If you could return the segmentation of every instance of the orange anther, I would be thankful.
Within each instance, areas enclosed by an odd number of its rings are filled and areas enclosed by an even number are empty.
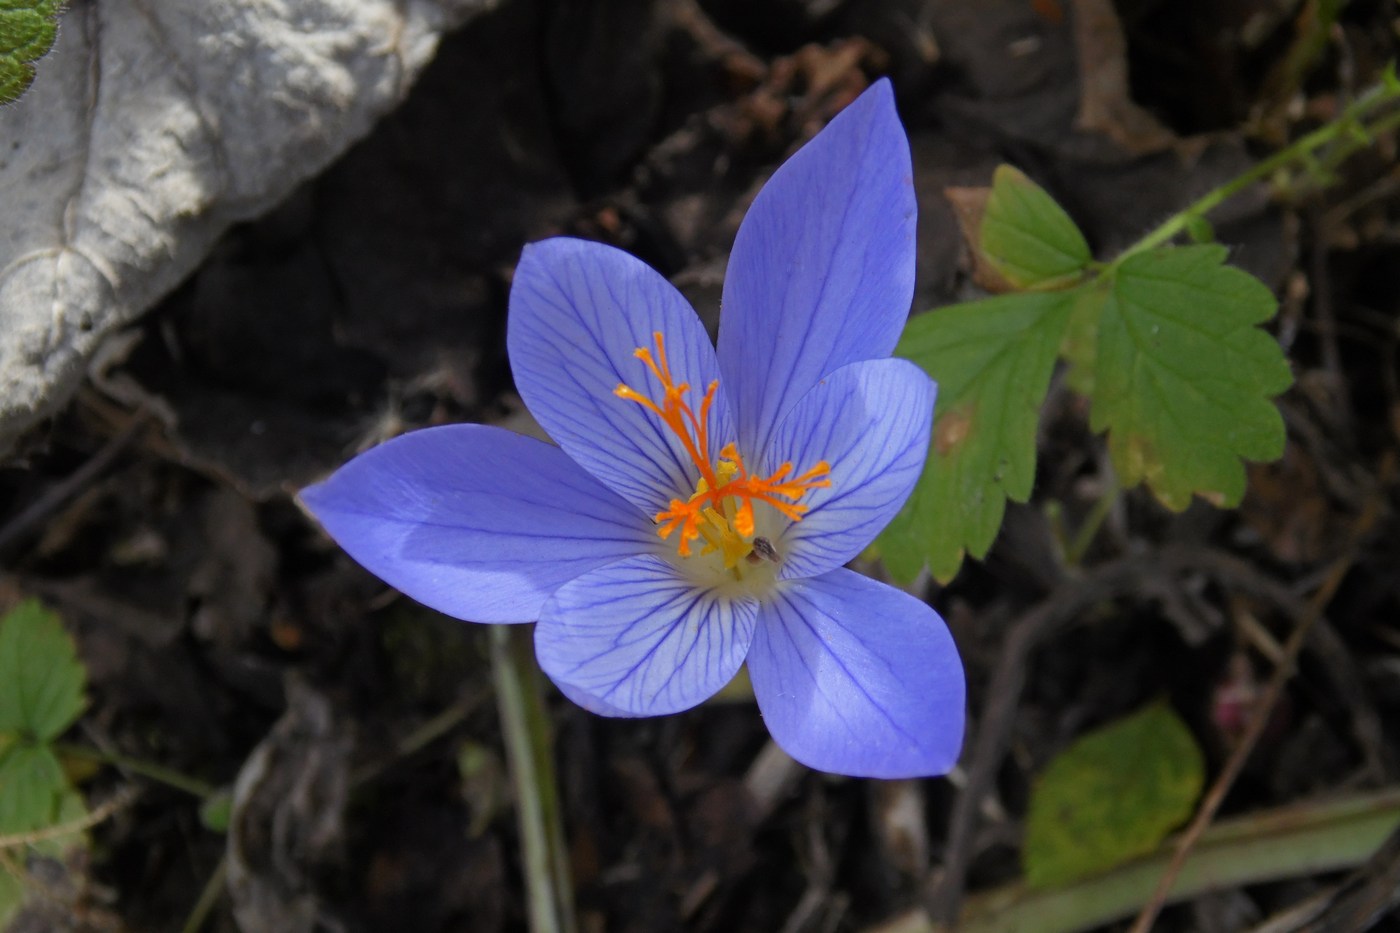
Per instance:
[[[765,503],[792,521],[800,521],[807,507],[796,502],[811,489],[829,487],[830,466],[824,460],[795,479],[787,479],[794,469],[791,462],[782,463],[769,477],[750,476],[734,442],[723,446],[718,466],[709,461],[708,417],[719,385],[717,380],[708,384],[697,414],[684,399],[690,384],[675,384],[667,358],[663,333],[654,332],[655,353],[644,347],[637,348],[633,355],[644,363],[663,389],[660,404],[622,383],[613,391],[618,397],[642,405],[661,419],[678,437],[702,478],[690,500],[671,499],[669,507],[653,516],[663,541],[679,531],[678,555],[691,556],[691,542],[702,537],[701,522],[705,509],[713,509],[716,523],[732,522],[733,531],[747,540],[755,534],[754,499]],[[704,531],[708,542],[706,554],[717,547],[714,528]],[[726,511],[726,500],[737,500],[737,506]]]

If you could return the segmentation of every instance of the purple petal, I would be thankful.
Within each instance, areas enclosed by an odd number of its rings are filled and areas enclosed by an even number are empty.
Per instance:
[[[630,713],[609,704],[591,695],[584,691],[564,683],[555,682],[555,685],[565,697],[580,707],[596,715],[618,718],[636,718],[638,714]]]
[[[562,584],[601,565],[658,548],[651,520],[603,486],[554,446],[498,428],[479,425],[453,425],[426,429],[395,438],[351,460],[324,482],[301,491],[300,500],[353,558],[381,579],[427,606],[460,619],[485,622],[516,622],[536,619],[549,596]]]
[[[625,715],[661,715],[691,708],[718,692],[737,672],[750,648],[758,607],[750,597],[732,597],[697,587],[666,560],[648,554],[609,565],[563,585],[546,605],[535,633],[537,655],[542,669],[558,684],[601,702],[585,708],[611,708]]]
[[[913,296],[916,210],[909,146],[895,110],[889,82],[881,80],[845,109],[819,134],[777,170],[758,195],[738,231],[724,283],[719,349],[724,384],[736,423],[741,452],[765,449],[770,432],[790,407],[821,378],[846,363],[890,356],[906,319]]]
[[[963,669],[948,628],[932,609],[909,594],[840,568],[817,578],[782,583],[775,598],[764,603],[748,661],[756,698],[775,741],[794,758],[814,769],[862,777],[897,778],[942,775],[957,762],[964,732],[965,692]]]
[[[850,364],[835,371],[804,396],[779,424],[762,461],[764,476],[789,461],[798,475],[823,460],[829,462],[831,487],[814,489],[800,501],[809,507],[801,521],[790,524],[776,544],[784,562],[781,574],[784,578],[815,576],[842,565],[860,553],[893,518],[917,482],[927,454],[936,387],[921,368],[905,360],[883,359]]]
[[[517,388],[533,415],[565,452],[609,487],[650,514],[665,509],[673,497],[685,498],[694,491],[699,474],[679,438],[644,406],[613,394],[620,382],[653,400],[661,399],[660,387],[643,362],[632,355],[636,348],[654,349],[653,332],[662,332],[673,377],[692,386],[687,399],[698,414],[705,388],[719,376],[715,353],[703,326],[685,299],[660,275],[640,261],[613,247],[569,238],[555,238],[527,246],[517,268],[510,297],[508,349]],[[711,461],[732,435],[723,394],[718,395],[710,415]]]

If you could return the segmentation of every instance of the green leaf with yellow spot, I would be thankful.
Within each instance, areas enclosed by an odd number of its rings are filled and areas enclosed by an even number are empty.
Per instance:
[[[1275,460],[1283,451],[1284,427],[1272,398],[1291,385],[1291,372],[1275,339],[1257,326],[1274,315],[1276,303],[1268,288],[1245,271],[1225,265],[1226,249],[1212,244],[1157,248],[1127,255],[1107,265],[1094,265],[1082,234],[1049,195],[1013,167],[999,167],[981,219],[978,252],[1005,282],[1026,290],[934,311],[911,319],[897,352],[917,362],[941,384],[928,464],[907,505],[875,547],[895,579],[910,580],[926,562],[938,580],[951,580],[965,555],[984,556],[999,530],[1007,500],[1027,501],[1033,480],[1037,418],[1057,355],[1066,361],[1065,384],[1091,400],[1091,427],[1106,434],[1110,457],[1124,487],[1144,482],[1167,508],[1183,510],[1196,494],[1221,507],[1239,504],[1245,486],[1244,460]]]
[[[0,0],[0,105],[10,103],[18,99],[34,80],[35,70],[33,63],[49,52],[57,36],[58,16],[62,7],[62,0]]]
[[[10,734],[41,742],[51,741],[67,729],[82,712],[85,670],[77,658],[73,642],[57,616],[43,607],[37,600],[27,600],[0,619],[0,734]]]
[[[1067,213],[1044,190],[1018,169],[1002,164],[994,171],[992,189],[980,223],[979,250],[988,264],[1010,284],[1020,289],[1048,289],[1071,284],[1080,277],[1092,258],[1087,242]]]
[[[1190,818],[1204,783],[1204,760],[1200,748],[1182,721],[1165,703],[1157,703],[1082,737],[1051,762],[1033,787],[1028,811],[1023,856],[1027,884],[1039,888],[1059,886],[1103,871],[1156,849],[1169,832]]]
[[[1078,295],[1078,290],[1014,294],[942,308],[910,320],[896,352],[923,367],[939,386],[930,450],[924,471],[907,505],[879,541],[879,552],[896,579],[911,579],[926,560],[935,577],[945,582],[956,575],[965,553],[984,557],[1000,526],[1007,500],[1027,501],[1034,481],[1038,418],[1065,328]]]
[[[1291,371],[1275,339],[1256,325],[1273,317],[1277,303],[1268,288],[1246,272],[1223,264],[1227,250],[1213,244],[1144,251],[1124,259],[1114,272],[1097,325],[1097,343],[1093,366],[1091,425],[1095,431],[1107,430],[1110,456],[1124,486],[1144,482],[1168,509],[1185,509],[1194,493],[1219,506],[1235,506],[1244,494],[1245,474],[1241,460],[1268,461],[1282,455],[1285,435],[1282,418],[1270,399],[1291,385]]]

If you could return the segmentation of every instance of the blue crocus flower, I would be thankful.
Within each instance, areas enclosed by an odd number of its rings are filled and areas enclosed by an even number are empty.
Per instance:
[[[569,698],[604,716],[649,716],[686,710],[717,693],[747,662],[757,703],[775,740],[797,760],[823,771],[886,778],[944,774],[958,758],[964,725],[964,677],[944,621],[921,600],[844,568],[892,518],[913,489],[927,452],[936,387],[915,364],[890,358],[913,298],[915,206],[909,150],[887,82],[881,80],[773,174],[742,223],[728,264],[717,349],[688,303],[663,277],[627,253],[596,243],[558,237],[525,248],[509,296],[508,349],[519,393],[558,447],[492,426],[454,425],[415,431],[368,451],[302,494],[302,501],[350,555],[385,581],[436,610],[464,620],[500,623],[538,620],[535,639],[540,666]]]

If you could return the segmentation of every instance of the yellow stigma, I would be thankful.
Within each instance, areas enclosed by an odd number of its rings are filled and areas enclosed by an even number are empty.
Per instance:
[[[734,443],[725,444],[714,464],[709,461],[708,417],[719,382],[710,382],[702,399],[698,416],[684,398],[691,386],[675,382],[666,358],[663,333],[654,332],[655,352],[643,347],[633,351],[660,384],[663,393],[659,403],[622,383],[613,391],[618,397],[639,404],[654,413],[679,439],[700,475],[694,492],[684,501],[674,497],[667,508],[654,516],[662,540],[679,533],[678,556],[685,558],[693,556],[692,543],[703,539],[700,555],[719,553],[725,569],[737,572],[742,560],[774,559],[772,545],[762,538],[756,550],[754,502],[764,503],[792,521],[800,521],[807,507],[798,502],[812,488],[830,487],[830,466],[825,460],[792,479],[793,463],[785,462],[767,478],[750,474]]]

